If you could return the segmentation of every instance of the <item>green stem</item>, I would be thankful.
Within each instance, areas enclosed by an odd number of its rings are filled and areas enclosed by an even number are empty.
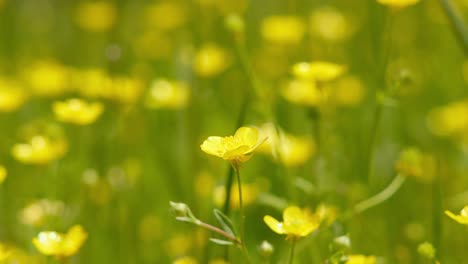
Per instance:
[[[451,23],[454,32],[461,46],[464,50],[465,54],[468,54],[468,30],[465,25],[463,20],[453,5],[450,0],[440,0],[440,2],[445,12]]]
[[[239,167],[239,163],[233,161],[232,165],[236,175],[238,188],[239,203],[240,215],[240,232],[241,248],[244,255],[248,263],[250,263],[250,260],[248,252],[246,245],[245,234],[245,213],[243,205],[242,190],[240,171]]]
[[[232,241],[236,243],[236,244],[240,244],[242,242],[235,237],[230,234],[219,228],[208,224],[201,221],[199,221],[194,224],[197,224],[199,226],[214,232],[219,234]]]
[[[369,198],[357,204],[354,208],[354,212],[357,213],[361,213],[371,208],[384,202],[394,195],[393,194],[402,186],[406,179],[407,178],[402,175],[398,174],[390,184],[382,191],[376,195]]]
[[[296,241],[294,238],[291,245],[290,255],[289,258],[289,262],[287,263],[291,264],[293,263],[294,257],[294,253],[295,249]]]

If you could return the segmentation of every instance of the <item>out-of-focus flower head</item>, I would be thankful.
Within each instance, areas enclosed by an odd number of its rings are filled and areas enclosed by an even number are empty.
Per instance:
[[[81,96],[94,99],[105,98],[108,93],[112,87],[112,81],[110,77],[103,69],[97,68],[92,68],[88,69],[78,69],[72,72],[72,85],[74,88]]]
[[[165,0],[151,5],[145,8],[145,15],[146,21],[149,27],[159,30],[173,30],[178,28],[182,26],[186,21],[188,19],[186,7],[184,6],[182,1],[175,1],[173,0],[169,1]]]
[[[293,65],[292,69],[292,73],[296,78],[307,79],[316,81],[321,82],[328,82],[334,80],[342,75],[346,70],[345,66],[334,63],[323,61],[316,61],[312,62],[300,62]]]
[[[227,69],[230,64],[230,55],[224,48],[212,43],[203,45],[195,54],[192,65],[194,70],[199,76],[204,77],[213,77],[223,72]]]
[[[170,38],[168,34],[164,32],[152,31],[147,31],[137,37],[133,43],[133,50],[136,55],[140,58],[145,60],[150,59],[155,60],[169,57],[173,51],[174,47],[174,40]],[[156,49],[153,47],[159,47]]]
[[[65,205],[62,201],[54,200],[42,199],[33,202],[28,205],[22,209],[18,213],[18,218],[21,223],[34,227],[41,227],[48,223],[49,220],[57,219],[63,217],[65,213],[66,209]]]
[[[55,115],[58,120],[66,123],[70,123],[78,125],[88,125],[95,122],[99,116],[100,116],[104,109],[103,105],[99,102],[89,103],[81,99],[76,98],[72,98],[65,101],[60,101],[54,102],[53,106],[53,110]]]
[[[0,262],[2,262],[2,263],[7,260],[7,259],[12,253],[11,249],[9,247],[2,243],[0,243]]]
[[[249,160],[253,153],[265,140],[265,139],[259,137],[257,128],[252,127],[240,127],[233,136],[222,137],[216,136],[210,136],[204,141],[200,147],[205,153],[223,158],[225,160],[237,163],[238,162],[244,162]]]
[[[118,102],[124,104],[135,104],[142,94],[144,89],[143,83],[138,79],[132,77],[122,76],[117,76],[112,78],[112,87],[106,95],[106,99]]]
[[[330,99],[338,105],[345,106],[351,106],[358,105],[362,100],[365,94],[364,86],[362,82],[358,77],[348,75],[338,79],[332,86],[330,90]]]
[[[434,157],[428,154],[424,153],[420,150],[414,147],[409,147],[400,152],[399,158],[395,163],[395,168],[397,172],[405,176],[413,177],[424,182],[430,182],[433,180],[435,173],[435,162]]]
[[[260,192],[260,189],[257,183],[251,183],[249,184],[242,184],[242,192],[243,206],[249,206],[255,202]],[[213,196],[214,202],[217,206],[223,206],[226,197],[226,193],[225,186],[217,186],[214,190]],[[237,209],[240,207],[239,200],[238,191],[237,193],[238,187],[237,183],[232,185],[231,189],[230,204],[230,208]]]
[[[356,255],[348,255],[347,257],[346,264],[376,264],[377,262],[377,258],[374,256]]]
[[[110,30],[114,25],[116,21],[117,17],[117,11],[116,7],[113,2],[109,1],[88,1],[80,2],[76,8],[75,15],[75,21],[78,26],[84,30],[92,32],[105,32]]]
[[[460,212],[460,214],[456,215],[451,212],[447,210],[446,209],[445,214],[457,222],[464,225],[468,225],[468,206],[467,204]]]
[[[23,163],[28,164],[33,164],[40,165],[47,164],[52,161],[59,159],[65,154],[68,148],[68,145],[65,139],[59,139],[61,138],[54,139],[47,136],[38,134],[31,137],[27,143],[19,143],[14,145],[12,149],[12,154],[15,159]]]
[[[294,104],[305,106],[317,106],[319,105],[328,98],[328,89],[319,89],[315,81],[310,80],[298,79],[293,79],[286,82],[281,91],[282,96],[288,101]]]
[[[0,112],[12,112],[18,109],[23,105],[27,98],[27,94],[23,87],[17,81],[1,77],[0,78]]]
[[[180,109],[185,107],[188,102],[190,94],[190,90],[186,83],[178,81],[174,81],[161,78],[158,78],[152,82],[146,97],[145,104],[147,107],[152,108]]]
[[[139,230],[139,237],[142,241],[146,242],[150,242],[161,238],[163,234],[163,231],[161,225],[161,221],[158,216],[154,215],[147,215],[140,221],[138,232]]]
[[[310,30],[312,35],[325,40],[332,42],[338,42],[347,40],[354,32],[351,22],[344,14],[337,9],[331,6],[327,6],[316,9],[312,12],[309,20]]]
[[[187,233],[187,232],[183,234],[181,233],[173,235],[170,238],[165,244],[165,248],[170,256],[179,256],[187,254],[193,248],[195,244],[194,237],[193,233]]]
[[[383,5],[385,5],[396,9],[400,9],[406,7],[417,4],[420,0],[377,0],[377,2]]]
[[[8,174],[7,169],[2,165],[0,165],[0,184],[2,184],[5,180]]]
[[[318,217],[320,220],[320,222],[326,225],[331,225],[336,219],[338,214],[338,210],[339,209],[334,206],[322,203],[317,206],[315,213]]]
[[[86,188],[86,191],[89,199],[96,204],[102,206],[107,205],[111,200],[113,196],[113,191],[110,183],[105,179],[101,178],[96,170],[92,169],[87,169],[82,176],[82,181]]]
[[[300,208],[296,206],[288,206],[283,212],[283,222],[280,222],[274,218],[268,215],[264,216],[264,221],[270,229],[272,229],[275,233],[287,235],[287,239],[297,240],[301,237],[305,237],[317,229],[320,225],[320,218],[316,215],[312,214],[309,210]]]
[[[264,39],[269,42],[275,44],[286,45],[290,45],[299,44],[302,40],[304,36],[306,28],[303,21],[298,17],[294,16],[278,15],[266,17],[261,24],[261,33]]]
[[[194,258],[189,256],[183,256],[185,257],[181,257],[177,259],[172,263],[174,264],[196,264],[200,263]]]
[[[434,109],[428,114],[427,121],[429,128],[435,135],[447,137],[453,137],[458,138],[463,136],[467,133],[468,129],[468,100],[466,99],[461,101],[457,101],[444,106],[439,107]]]
[[[32,241],[37,250],[41,253],[48,256],[71,256],[77,253],[86,240],[88,236],[87,232],[79,225],[75,225],[69,229],[67,233],[60,233],[53,231],[44,231],[39,233]]]
[[[23,76],[28,88],[30,89],[32,93],[39,96],[50,97],[58,96],[63,94],[69,91],[70,87],[70,70],[65,66],[57,62],[50,60],[44,60],[35,62],[24,70]]]

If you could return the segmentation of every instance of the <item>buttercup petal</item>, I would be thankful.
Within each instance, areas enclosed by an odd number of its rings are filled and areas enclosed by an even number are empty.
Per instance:
[[[223,157],[224,153],[223,143],[223,139],[222,137],[214,136],[210,136],[204,141],[200,147],[201,147],[202,151],[206,152],[208,154],[214,155],[216,156]]]
[[[268,215],[267,214],[264,218],[264,222],[265,222],[267,226],[275,232],[279,234],[285,234],[284,226],[283,223],[280,222],[274,218]]]

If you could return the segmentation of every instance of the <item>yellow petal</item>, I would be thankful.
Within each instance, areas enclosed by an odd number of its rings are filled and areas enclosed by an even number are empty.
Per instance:
[[[250,147],[252,147],[256,145],[258,140],[258,131],[256,128],[250,127],[240,127],[236,132],[234,136],[237,139],[244,144]]]
[[[247,161],[250,157],[250,155],[246,154],[250,149],[250,147],[245,145],[244,145],[235,149],[227,151],[223,156],[223,159],[228,160],[232,160],[236,159],[240,161]]]
[[[468,217],[460,215],[456,215],[449,211],[445,211],[445,214],[457,222],[461,224],[468,225]]]
[[[214,136],[210,136],[204,141],[200,147],[205,153],[221,157],[223,157],[225,150],[223,146],[223,139],[222,137]]]
[[[274,218],[268,215],[264,217],[264,221],[269,228],[271,229],[275,232],[279,234],[285,234],[283,223],[280,222]]]
[[[301,209],[299,207],[295,206],[288,206],[283,212],[283,220],[286,225],[290,223],[292,223],[296,222],[300,219],[303,219],[303,213]]]
[[[66,235],[62,250],[63,250],[62,254],[66,256],[70,256],[76,253],[78,250],[83,244],[87,238],[88,235],[81,225],[76,225],[72,227],[71,227],[67,234]]]
[[[37,237],[32,240],[34,241],[32,241],[34,245],[38,250],[40,252],[45,255],[57,255],[61,253],[61,248],[63,240],[63,238],[61,234],[54,232],[40,232]]]

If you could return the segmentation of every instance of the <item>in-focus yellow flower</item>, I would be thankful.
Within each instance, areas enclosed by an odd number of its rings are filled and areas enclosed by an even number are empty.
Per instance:
[[[56,256],[70,256],[76,254],[81,247],[84,243],[88,235],[81,225],[75,225],[69,229],[69,230],[66,234],[60,233],[53,231],[44,231],[39,233],[32,241],[34,245],[38,251],[45,255]]]
[[[349,19],[341,12],[333,7],[328,6],[326,7],[320,8],[313,11],[310,17],[310,27],[312,35],[317,37],[328,41],[335,42],[343,41],[349,38],[352,34],[354,30],[351,26]]]
[[[188,256],[183,257],[179,258],[172,263],[174,264],[197,264],[199,263],[195,258]]]
[[[0,263],[3,263],[3,261],[6,261],[9,256],[10,256],[12,252],[11,252],[10,248],[5,245],[1,243],[0,244]]]
[[[356,255],[350,255],[346,257],[348,257],[348,261],[347,259],[346,264],[373,264],[377,263],[377,260],[375,256]]]
[[[39,96],[51,97],[61,95],[69,90],[70,73],[68,68],[63,65],[53,61],[38,61],[29,68],[25,69],[24,76],[25,80],[29,85],[30,88],[33,93]]]
[[[293,16],[282,16],[279,15],[275,16],[270,16],[266,18],[262,21],[261,28],[261,33],[264,39],[269,42],[276,44],[280,44],[287,45],[297,44],[301,42],[304,36],[305,30],[305,26],[303,22],[299,17]]]
[[[459,215],[456,215],[449,211],[445,211],[445,214],[454,220],[461,224],[468,225],[468,205],[461,210],[461,211]]]
[[[187,105],[190,95],[190,91],[188,87],[185,83],[177,81],[172,81],[165,79],[160,78],[153,81],[150,88],[145,101],[146,106],[150,108],[156,108],[179,109],[183,108]]]
[[[398,8],[398,9],[413,5],[417,4],[420,0],[377,0],[377,2],[383,5],[389,6],[393,8]]]
[[[21,87],[19,83],[13,80],[6,79],[4,78],[0,78],[0,112],[11,112],[16,110],[23,105],[27,97],[25,90]]]
[[[2,184],[6,178],[8,173],[6,168],[4,166],[0,165],[0,184]]]
[[[196,73],[200,76],[205,77],[212,77],[217,75],[221,73],[226,70],[230,63],[230,56],[226,50],[214,44],[206,44],[198,50],[195,55],[193,63],[193,68]]]
[[[337,78],[343,74],[346,70],[345,66],[329,62],[321,61],[317,61],[313,62],[303,62],[297,63],[293,65],[292,70],[293,75],[298,78],[307,79],[313,80],[321,82],[326,82],[331,81]]]
[[[172,30],[177,28],[183,25],[187,19],[187,13],[181,1],[175,1],[162,1],[155,4],[149,6],[145,9],[145,13],[147,24],[151,27],[160,30]]]
[[[77,6],[75,16],[75,21],[79,27],[85,30],[92,32],[104,32],[110,30],[115,23],[117,16],[117,11],[115,6],[112,2],[108,1],[86,1],[82,2]]]
[[[260,139],[258,134],[259,134],[257,129],[252,127],[240,127],[233,136],[222,137],[216,136],[210,136],[204,141],[200,147],[205,153],[223,158],[224,160],[228,160],[235,163],[240,162],[244,162],[250,159],[253,153],[266,139]]]
[[[318,228],[320,224],[320,218],[306,209],[304,210],[298,207],[294,206],[288,206],[283,212],[283,222],[280,222],[274,218],[268,215],[264,217],[264,221],[270,229],[279,234],[283,234],[287,235],[287,239],[291,239],[295,240],[301,237],[304,237],[308,235]]]
[[[398,159],[395,163],[395,168],[397,172],[405,176],[413,177],[417,179],[421,180],[425,182],[431,182],[435,175],[435,160],[431,155],[423,153],[418,149],[413,147],[411,147],[403,150],[400,154]]]
[[[315,81],[310,80],[298,79],[294,79],[287,82],[283,87],[281,91],[282,96],[288,101],[295,104],[306,106],[318,106],[322,102],[326,100],[328,96],[326,89],[319,89]]]
[[[15,159],[21,162],[28,164],[46,164],[52,161],[60,158],[66,153],[67,149],[67,142],[63,139],[52,139],[42,135],[37,135],[32,137],[28,143],[15,144],[12,149],[12,154]]]
[[[259,195],[260,190],[256,183],[249,184],[242,184],[242,201],[244,207],[254,203]],[[217,186],[214,190],[213,196],[214,202],[217,206],[223,206],[226,196],[225,186]],[[240,209],[238,190],[238,184],[233,184],[231,188],[230,204],[230,208],[236,209]]]
[[[100,116],[103,111],[103,106],[100,102],[89,103],[81,99],[76,98],[72,98],[65,101],[58,101],[53,103],[53,110],[55,115],[58,120],[66,123],[70,123],[78,125],[87,125],[93,123]]]

